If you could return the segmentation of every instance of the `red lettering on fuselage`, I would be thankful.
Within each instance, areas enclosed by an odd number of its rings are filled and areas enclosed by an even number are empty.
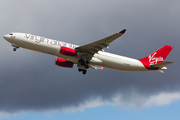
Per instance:
[[[54,40],[50,40],[46,38],[36,36],[29,34],[25,34],[25,38],[28,39],[33,40],[37,43],[42,43],[40,42],[45,43],[52,45],[62,46],[71,48],[75,49],[74,48],[78,47],[78,46],[71,44],[67,43]]]

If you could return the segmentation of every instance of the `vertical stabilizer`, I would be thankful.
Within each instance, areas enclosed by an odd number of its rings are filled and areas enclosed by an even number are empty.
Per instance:
[[[151,70],[154,69],[158,69],[162,68],[161,66],[165,67],[167,63],[168,62],[164,62],[164,61],[173,48],[173,46],[166,45],[164,46],[158,50],[146,57],[141,59],[138,59],[146,68]],[[157,63],[157,66],[152,66],[155,65],[156,65]],[[162,63],[163,62],[165,63]],[[163,64],[160,64],[161,63]]]
[[[149,62],[149,64],[157,64],[163,62],[166,58],[170,52],[173,48],[173,46],[166,45],[164,46],[158,50],[146,57],[141,59],[139,59],[137,60],[144,62],[142,61],[146,62]]]

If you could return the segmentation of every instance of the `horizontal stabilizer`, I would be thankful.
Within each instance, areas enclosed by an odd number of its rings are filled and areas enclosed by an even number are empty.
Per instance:
[[[164,71],[162,70],[158,70],[159,72],[164,73]]]
[[[152,68],[158,69],[157,68],[159,69],[164,67],[174,62],[168,61],[160,63],[157,64],[151,65],[149,66]]]

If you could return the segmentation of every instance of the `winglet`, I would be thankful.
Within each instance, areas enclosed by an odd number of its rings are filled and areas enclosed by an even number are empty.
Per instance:
[[[123,30],[118,33],[124,34],[126,31],[126,29]]]

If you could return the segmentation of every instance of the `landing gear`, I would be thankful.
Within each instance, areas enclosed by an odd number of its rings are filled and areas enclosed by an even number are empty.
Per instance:
[[[81,70],[83,69],[78,69],[79,72],[83,71]]]
[[[16,51],[17,49],[18,48],[13,48],[13,51]]]
[[[89,68],[88,64],[90,63],[87,61],[82,60],[84,59],[80,59],[79,61],[83,67],[84,66],[87,70]]]
[[[84,70],[81,72],[85,75],[87,71],[88,70]]]
[[[13,48],[14,46],[13,51],[16,51],[19,47],[19,46],[12,44]]]
[[[78,70],[78,71],[83,73],[85,75],[87,72],[87,70],[85,70],[89,68],[89,64],[88,66],[89,62],[90,61],[86,61],[82,59],[81,58],[78,62],[78,65],[77,65],[79,69]]]
[[[90,67],[86,64],[85,63],[85,68],[88,69]]]
[[[81,72],[85,75],[87,72],[87,70],[85,69],[78,69],[79,72],[83,71]]]

